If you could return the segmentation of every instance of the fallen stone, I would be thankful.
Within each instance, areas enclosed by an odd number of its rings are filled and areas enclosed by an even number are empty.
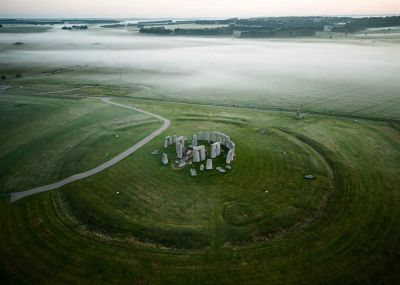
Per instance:
[[[308,180],[311,180],[316,178],[312,175],[305,175],[304,178]]]

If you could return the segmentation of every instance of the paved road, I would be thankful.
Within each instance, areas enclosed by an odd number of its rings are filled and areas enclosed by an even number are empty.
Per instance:
[[[78,174],[74,175],[55,183],[20,192],[10,193],[10,199],[11,203],[26,197],[40,193],[56,189],[61,187],[72,182],[83,179],[96,174],[111,167],[136,151],[159,135],[167,129],[168,129],[170,125],[170,121],[167,119],[152,113],[133,107],[122,104],[116,103],[111,101],[111,98],[102,98],[103,102],[116,106],[133,110],[156,118],[162,121],[163,123],[162,127],[149,135],[125,151],[108,161],[88,171]]]

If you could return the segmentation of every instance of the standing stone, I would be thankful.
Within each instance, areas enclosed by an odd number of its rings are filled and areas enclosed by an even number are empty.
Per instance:
[[[226,164],[230,164],[232,162],[233,158],[233,150],[231,150],[233,149],[229,150],[226,156]]]
[[[221,143],[219,143],[221,142],[217,143],[216,154],[216,156],[220,156],[221,152]]]
[[[201,164],[200,167],[200,171],[204,171],[205,167],[204,164]]]
[[[210,134],[211,133],[207,132],[204,134],[204,140],[208,142],[209,144],[210,142]]]
[[[168,138],[168,144],[171,145],[173,144],[173,138],[174,137],[170,136]]]
[[[173,143],[176,143],[177,135],[173,135]]]
[[[197,135],[193,135],[192,138],[192,146],[194,147],[198,146],[197,145],[198,140]]]
[[[200,151],[198,150],[194,150],[193,162],[200,162]]]
[[[177,137],[175,141],[176,141],[176,150],[177,156],[180,160],[183,156],[185,151],[184,143],[185,145],[185,138],[182,136],[178,137]]]
[[[206,170],[212,170],[213,168],[213,164],[212,159],[207,159],[206,164]]]
[[[203,145],[199,146],[193,147],[194,157],[196,156],[196,151],[199,154],[198,161],[197,160],[197,159],[196,157],[196,161],[194,160],[196,162],[197,162],[203,161],[206,159],[206,154],[205,147],[206,146]]]
[[[165,153],[163,153],[162,158],[162,162],[164,165],[168,165],[168,155]]]
[[[195,169],[193,168],[191,168],[190,171],[190,173],[192,177],[197,176],[197,173]]]
[[[180,160],[183,156],[183,144],[179,141],[177,141],[176,144],[176,150],[177,156]]]
[[[236,144],[233,142],[231,142],[232,157],[232,159],[234,159],[236,154]]]
[[[202,146],[202,148],[200,150],[200,160],[202,161],[206,160],[206,151],[204,146]]]
[[[211,153],[210,157],[213,158],[215,158],[220,155],[221,151],[221,144],[220,142],[216,142],[212,144],[211,145]]]
[[[164,141],[164,148],[167,148],[169,144],[169,139],[167,136]]]
[[[211,132],[211,138],[210,139],[213,143],[217,142],[216,135],[214,131],[212,134]]]
[[[217,146],[216,148],[216,143],[212,143],[214,144],[211,144],[211,152],[210,156],[211,158],[215,158],[216,156],[216,150]]]

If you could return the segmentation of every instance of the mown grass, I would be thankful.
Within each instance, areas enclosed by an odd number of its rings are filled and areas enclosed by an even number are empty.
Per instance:
[[[138,141],[151,131],[157,129],[161,123],[153,120],[149,121],[152,117],[106,104],[97,99],[87,100],[60,99],[23,97],[12,95],[14,96],[2,96],[0,110],[0,124],[2,125],[0,155],[0,187],[2,192],[20,191],[59,180],[68,176],[82,172],[96,166],[118,154]]]
[[[397,165],[400,160],[399,132],[385,122],[362,121],[310,115],[300,122],[294,119],[293,114],[274,112],[125,99],[116,100],[171,118],[172,126],[165,134],[181,133],[189,136],[193,131],[215,129],[228,133],[238,143],[238,156],[231,172],[224,175],[213,173],[200,173],[199,177],[190,178],[188,170],[179,171],[161,166],[160,157],[149,154],[156,148],[161,149],[163,137],[158,138],[124,161],[103,173],[65,187],[59,191],[37,195],[10,205],[5,199],[0,201],[0,273],[7,284],[67,284],[71,283],[100,284],[395,284],[399,277],[399,236],[400,202],[399,189],[400,173]],[[293,230],[289,229],[318,210],[325,196],[320,196],[331,184],[335,187],[321,213],[307,224]],[[247,118],[240,125],[211,120],[178,120],[186,116],[203,118]],[[311,182],[303,180],[303,174],[316,173],[317,180]],[[225,219],[223,210],[229,208],[229,217]],[[270,130],[266,135],[259,132],[264,128]],[[15,124],[24,125],[27,121],[21,120]],[[279,234],[269,238],[270,232]],[[329,177],[329,168],[334,176]],[[8,132],[15,128],[10,126]]]

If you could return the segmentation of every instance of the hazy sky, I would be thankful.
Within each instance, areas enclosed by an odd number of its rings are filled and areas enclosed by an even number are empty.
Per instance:
[[[325,15],[368,14],[400,14],[400,0],[0,0],[0,16],[5,17],[228,17],[296,15]]]

